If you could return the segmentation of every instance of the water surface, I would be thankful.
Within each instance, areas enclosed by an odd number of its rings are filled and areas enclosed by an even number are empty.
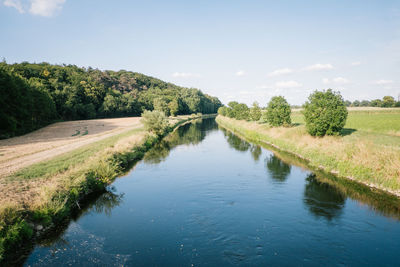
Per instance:
[[[116,180],[109,192],[101,196],[75,221],[71,222],[65,231],[48,241],[36,246],[24,265],[122,266],[218,266],[241,265],[245,266],[276,265],[346,265],[350,266],[369,265],[398,265],[400,261],[400,228],[398,206],[392,202],[385,204],[361,193],[356,189],[343,189],[343,185],[337,185],[328,178],[321,179],[308,170],[282,161],[278,155],[257,145],[249,143],[228,132],[218,128],[213,118],[182,126],[153,150],[126,175]]]

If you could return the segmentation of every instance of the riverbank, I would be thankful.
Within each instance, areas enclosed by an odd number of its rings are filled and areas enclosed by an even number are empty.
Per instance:
[[[295,126],[287,128],[284,127],[272,128],[267,125],[254,122],[240,121],[225,117],[219,115],[216,119],[219,125],[252,141],[263,143],[281,151],[287,152],[307,161],[309,166],[317,170],[322,170],[340,177],[344,177],[376,189],[382,190],[400,197],[400,137],[396,135],[385,134],[354,129],[345,129],[343,136],[326,136],[322,138],[311,137],[306,131],[305,126],[299,123]],[[352,115],[350,111],[349,118],[351,120]]]
[[[7,260],[8,255],[16,255],[22,242],[39,238],[46,233],[68,218],[74,210],[81,209],[80,205],[89,195],[104,192],[109,184],[119,175],[128,169],[136,162],[142,158],[145,152],[158,142],[160,138],[150,134],[141,127],[135,127],[134,129],[128,130],[87,145],[75,150],[64,153],[49,160],[38,163],[22,169],[2,179],[2,188],[7,194],[2,196],[0,204],[0,260]],[[181,116],[170,119],[171,131],[188,121],[203,117],[203,115],[192,115],[190,116]]]

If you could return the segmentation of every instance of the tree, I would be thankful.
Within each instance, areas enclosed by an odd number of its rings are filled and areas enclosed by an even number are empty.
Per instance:
[[[360,104],[361,107],[366,107],[370,106],[370,101],[366,100],[362,100]]]
[[[228,108],[224,106],[220,107],[218,110],[218,114],[223,116],[227,116],[227,114],[228,110],[227,110]]]
[[[247,105],[243,103],[240,103],[236,105],[234,109],[235,118],[238,120],[248,120],[249,118],[249,109]]]
[[[310,95],[307,102],[305,103],[303,112],[305,119],[307,131],[313,136],[338,135],[345,124],[347,118],[348,112],[342,97],[339,92],[333,92],[330,88],[326,91],[316,91]]]
[[[381,107],[382,105],[382,100],[378,99],[374,99],[376,100],[372,100],[370,103],[370,106],[375,107]]]
[[[168,107],[170,111],[171,116],[176,116],[178,114],[179,110],[179,103],[177,99],[175,99],[171,101],[168,105]]]
[[[272,126],[280,126],[284,125],[286,126],[291,124],[291,110],[290,106],[286,100],[283,96],[273,96],[267,106],[267,111],[264,115],[266,121]]]
[[[146,130],[147,130],[154,133],[158,136],[162,136],[166,133],[169,126],[169,123],[164,113],[160,111],[156,110],[151,111],[145,110],[142,114],[142,122],[144,125]]]
[[[350,107],[352,103],[350,102],[352,101],[346,100],[345,103],[346,106],[349,107]]]
[[[249,116],[250,120],[255,121],[261,120],[260,119],[262,114],[261,113],[261,108],[260,108],[258,103],[256,102],[254,102],[251,109],[250,110]]]
[[[154,110],[157,110],[162,112],[167,116],[171,115],[170,114],[170,111],[168,103],[166,98],[156,98],[153,100],[153,104]]]
[[[383,99],[382,103],[382,107],[394,107],[395,103],[395,101],[393,97],[391,96],[384,96]]]
[[[352,104],[353,107],[359,107],[360,105],[360,101],[359,100],[355,100]]]

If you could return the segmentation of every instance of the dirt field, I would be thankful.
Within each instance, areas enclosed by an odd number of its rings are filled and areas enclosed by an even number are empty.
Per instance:
[[[142,127],[140,121],[140,117],[130,117],[128,118],[103,119],[76,121],[62,122],[53,124],[23,136],[2,140],[0,140],[0,178],[7,176],[22,168],[30,165],[76,149],[80,147],[103,139],[131,129]]]

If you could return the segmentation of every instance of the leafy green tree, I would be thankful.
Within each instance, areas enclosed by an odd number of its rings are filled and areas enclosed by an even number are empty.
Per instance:
[[[176,116],[178,114],[179,110],[179,103],[177,99],[175,99],[171,101],[168,105],[169,111],[170,109],[170,113],[172,116]]]
[[[264,114],[264,120],[270,124],[272,126],[280,126],[284,125],[287,126],[291,124],[291,110],[290,106],[286,100],[283,96],[273,96],[267,106],[267,110]]]
[[[226,115],[231,118],[236,118],[235,108],[239,103],[235,101],[232,101],[228,103],[228,107],[226,111]]]
[[[250,109],[249,109],[247,105],[243,103],[240,103],[236,105],[234,109],[235,118],[238,120],[248,120],[249,118]]]
[[[156,98],[153,100],[153,104],[154,110],[157,110],[162,112],[167,116],[171,115],[170,114],[170,109],[166,98]]]
[[[259,121],[261,117],[262,113],[261,112],[261,108],[260,108],[258,103],[256,102],[254,102],[252,106],[252,108],[250,108],[250,111],[249,116],[250,120],[255,121]]]
[[[360,101],[359,100],[355,100],[352,104],[353,107],[359,107],[360,105]]]
[[[370,101],[366,100],[362,100],[360,103],[361,108],[362,107],[366,107],[370,106]]]
[[[370,103],[370,106],[375,107],[381,107],[382,105],[382,100],[378,99],[374,99],[376,100],[372,100]]]
[[[351,101],[347,100],[345,102],[346,107],[350,107],[352,103]]]
[[[310,95],[307,102],[305,103],[303,112],[305,119],[307,131],[313,136],[338,135],[345,124],[347,118],[348,112],[342,97],[339,92],[335,92],[330,89],[324,91],[316,91]]]
[[[384,96],[382,102],[382,107],[394,107],[395,103],[395,101],[393,97],[391,96]]]
[[[228,108],[224,106],[220,107],[218,110],[218,114],[223,116],[227,116],[227,114],[228,110],[227,110]]]
[[[142,122],[144,125],[146,130],[150,131],[154,133],[158,136],[160,136],[164,135],[167,131],[169,127],[169,123],[167,118],[165,115],[162,111],[155,110],[151,111],[145,110],[142,114]]]

